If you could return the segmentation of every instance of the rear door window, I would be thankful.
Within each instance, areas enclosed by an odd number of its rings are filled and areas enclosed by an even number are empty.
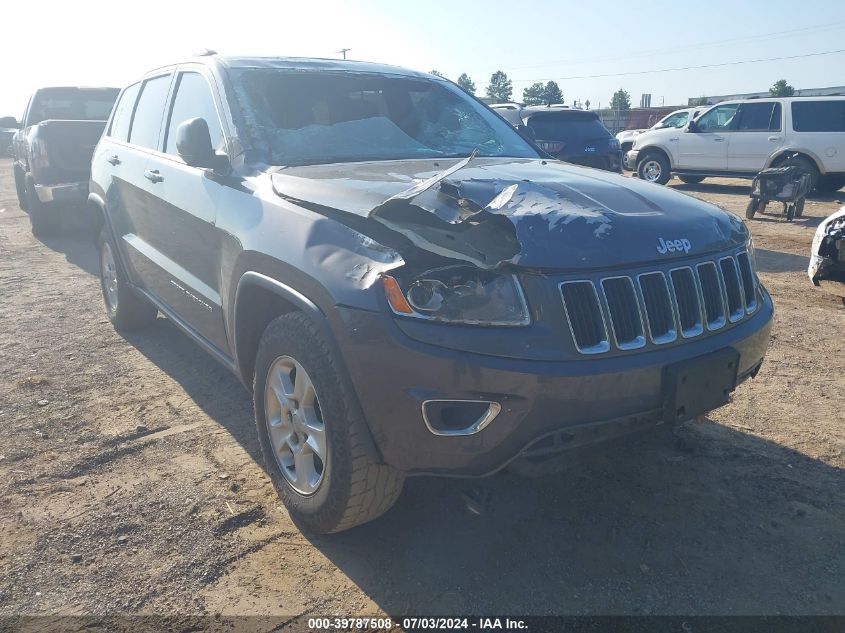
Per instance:
[[[203,118],[208,125],[212,146],[216,150],[224,150],[224,137],[214,100],[209,84],[201,74],[194,72],[181,73],[172,107],[169,122],[166,139],[166,153],[177,156],[176,145],[176,129],[181,123],[194,118]]]
[[[737,127],[737,131],[779,131],[781,128],[781,104],[778,102],[761,102],[759,103],[746,103],[741,106]]]
[[[845,100],[805,101],[792,101],[792,109],[793,129],[797,132],[845,132]]]
[[[132,115],[140,88],[141,83],[137,83],[126,88],[115,107],[115,110],[108,136],[120,141],[127,141],[129,132]]]
[[[148,80],[144,82],[132,122],[129,141],[133,144],[152,149],[158,149],[158,143],[161,126],[171,79],[171,75],[165,75]]]

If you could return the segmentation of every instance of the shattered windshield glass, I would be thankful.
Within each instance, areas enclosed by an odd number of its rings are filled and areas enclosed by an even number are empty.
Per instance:
[[[536,153],[507,123],[448,83],[432,80],[348,72],[340,73],[246,69],[235,73],[235,88],[249,133],[256,148],[265,151],[271,164],[285,165],[424,158],[467,157],[477,148],[479,156],[536,157]]]

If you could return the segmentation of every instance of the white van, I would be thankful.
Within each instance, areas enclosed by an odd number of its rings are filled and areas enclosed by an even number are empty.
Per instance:
[[[845,185],[845,96],[821,97],[764,98],[723,102],[711,107],[681,129],[662,129],[650,130],[639,135],[626,156],[626,164],[635,166],[639,178],[664,185],[674,173],[684,182],[699,183],[707,176],[750,178],[764,168],[788,164],[797,164],[811,172],[816,190],[828,192],[836,191]]]

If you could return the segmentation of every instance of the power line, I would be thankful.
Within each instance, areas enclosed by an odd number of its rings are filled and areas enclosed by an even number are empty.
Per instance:
[[[651,70],[601,74],[560,77],[524,78],[514,78],[513,81],[544,81],[549,80],[560,81],[582,79],[589,79],[650,74],[721,67],[763,62],[786,60],[819,56],[843,53],[845,49],[839,49],[837,50],[827,51],[796,55],[727,62],[720,63]]]
[[[636,51],[619,56],[584,58],[580,58],[512,67],[511,70],[519,70],[528,68],[547,67],[553,65],[570,65],[625,60],[640,57],[646,57],[655,55],[716,46],[733,43],[758,40],[810,31],[836,29],[845,26],[845,20],[831,23],[746,36],[718,40],[714,40],[674,47]]]

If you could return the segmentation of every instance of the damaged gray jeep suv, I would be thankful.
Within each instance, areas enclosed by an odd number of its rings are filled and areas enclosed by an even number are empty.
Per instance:
[[[268,472],[294,520],[318,533],[344,530],[380,515],[398,498],[405,476],[419,474],[482,476],[512,463],[536,463],[567,449],[698,416],[727,402],[736,385],[759,371],[768,342],[773,310],[770,298],[756,277],[750,236],[740,219],[704,202],[652,184],[552,160],[487,107],[441,78],[386,66],[333,60],[226,58],[211,55],[155,70],[122,91],[94,156],[89,203],[98,216],[102,290],[109,317],[118,329],[144,325],[162,313],[241,379],[254,395],[255,421]]]

